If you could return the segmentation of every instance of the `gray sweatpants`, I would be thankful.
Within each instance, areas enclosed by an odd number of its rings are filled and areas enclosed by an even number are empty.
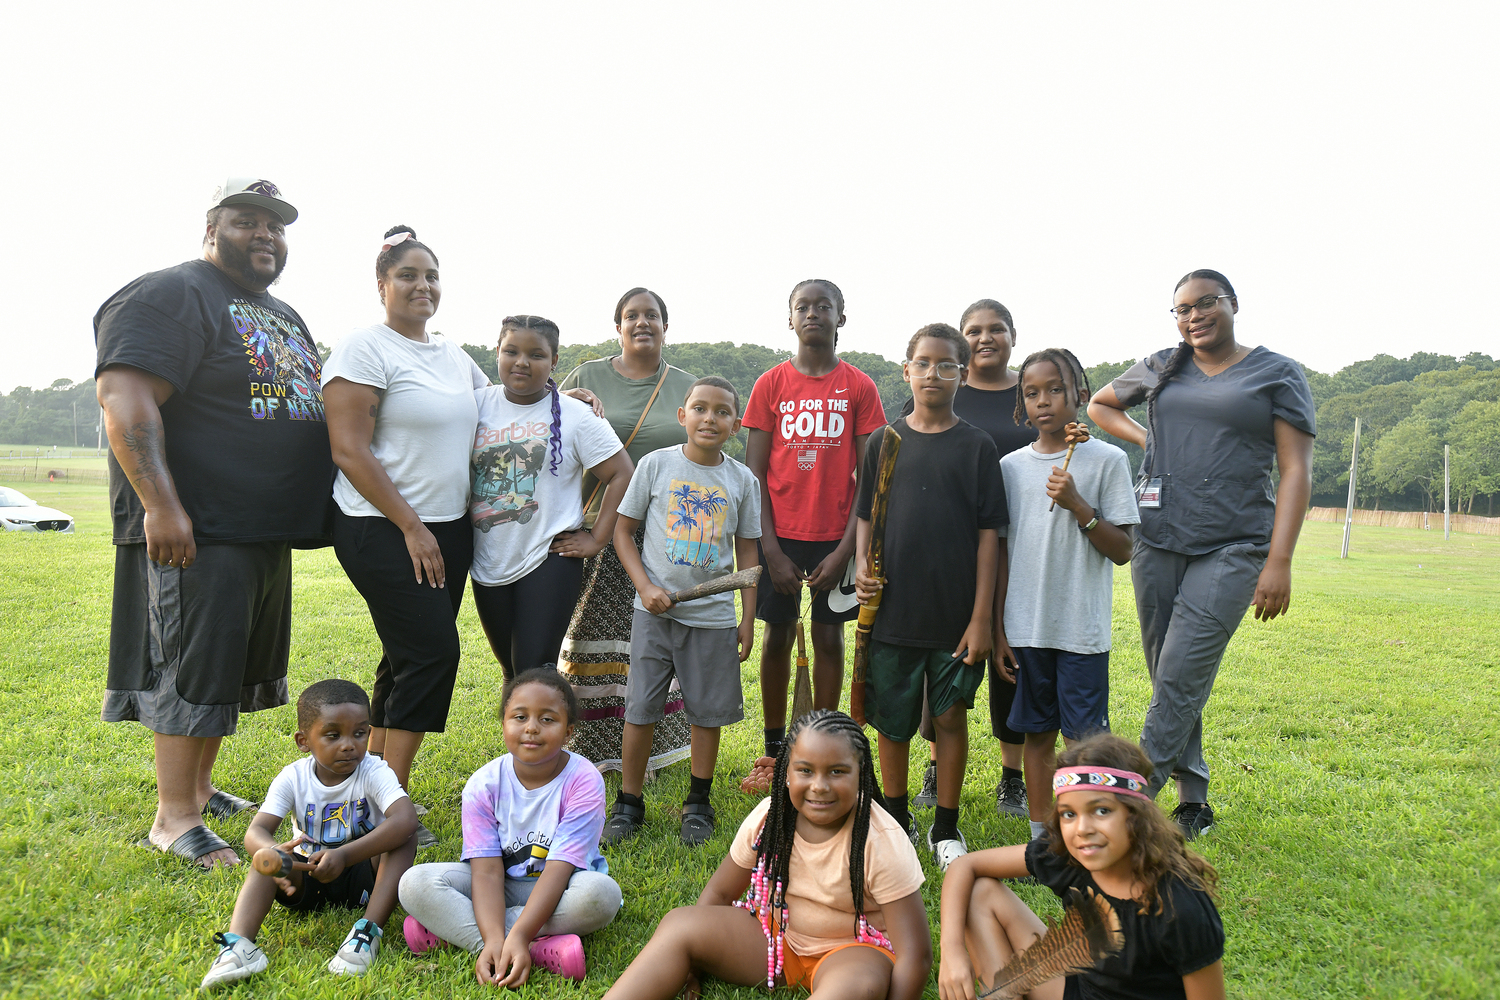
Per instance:
[[[471,865],[460,862],[416,865],[403,874],[398,888],[401,905],[430,931],[447,942],[477,954],[485,946],[476,921],[473,907]],[[584,869],[575,870],[550,919],[541,927],[540,935],[586,934],[610,924],[622,906],[622,893],[617,883],[608,875]],[[506,907],[505,927],[507,934],[522,913],[537,880],[505,878]]]
[[[1131,567],[1145,659],[1154,689],[1142,732],[1141,746],[1155,768],[1148,791],[1154,798],[1170,776],[1177,781],[1179,802],[1206,802],[1210,774],[1202,750],[1202,716],[1228,643],[1246,613],[1268,554],[1268,546],[1233,544],[1195,557],[1153,547],[1136,538]]]

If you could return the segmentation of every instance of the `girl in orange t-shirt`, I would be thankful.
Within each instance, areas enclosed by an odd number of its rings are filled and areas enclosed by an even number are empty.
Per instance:
[[[696,997],[699,977],[707,974],[736,985],[805,988],[815,997],[862,995],[914,1000],[922,995],[932,964],[932,942],[920,889],[924,879],[917,855],[905,833],[883,808],[866,735],[845,713],[817,709],[794,723],[776,764],[771,796],[758,805],[741,825],[729,852],[693,906],[675,908],[662,919],[650,941],[608,992],[606,998],[673,998],[684,990]]]

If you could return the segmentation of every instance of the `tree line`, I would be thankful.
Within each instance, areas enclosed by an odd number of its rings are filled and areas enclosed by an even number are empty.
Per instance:
[[[1460,511],[1493,515],[1495,494],[1500,493],[1500,365],[1488,355],[1473,352],[1462,358],[1419,351],[1405,360],[1382,354],[1329,375],[1305,369],[1317,405],[1318,431],[1313,460],[1313,503],[1326,507],[1344,504],[1355,417],[1361,418],[1361,453],[1357,501],[1360,507],[1413,510],[1442,508],[1443,445],[1451,446],[1452,495]],[[60,378],[44,389],[20,387],[0,396],[0,444],[91,447],[96,441],[98,412],[93,379],[78,383]],[[719,375],[732,383],[745,401],[757,377],[792,353],[755,344],[667,342],[663,351],[668,362],[697,375]],[[896,417],[909,396],[899,363],[869,352],[847,351],[839,356],[872,376],[889,419]],[[618,354],[618,340],[612,339],[595,344],[562,346],[557,370],[565,375],[581,362]],[[1133,360],[1099,363],[1085,369],[1091,387],[1100,388],[1134,364]],[[494,349],[464,344],[464,348],[492,380],[497,379]],[[1096,430],[1096,435],[1123,447],[1137,470],[1142,457],[1140,449]],[[727,448],[735,457],[743,456],[744,432]],[[1144,423],[1144,406],[1130,412]],[[326,360],[328,348],[317,345]]]

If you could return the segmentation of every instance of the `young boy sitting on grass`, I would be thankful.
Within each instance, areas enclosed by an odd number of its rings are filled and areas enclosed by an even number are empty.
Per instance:
[[[270,963],[255,941],[273,900],[294,911],[315,911],[332,904],[365,910],[328,964],[329,972],[362,976],[375,961],[385,922],[395,908],[400,877],[412,864],[416,850],[417,819],[414,807],[391,768],[380,758],[366,755],[371,727],[369,697],[359,685],[334,678],[310,685],[298,698],[296,744],[305,757],[285,767],[272,782],[263,805],[245,832],[245,849],[252,854],[265,847],[290,852],[298,859],[286,877],[266,876],[250,867],[235,906],[228,932],[214,935],[221,949],[200,986],[206,990],[263,972]],[[286,843],[276,843],[277,828],[289,814],[297,835]]]
[[[872,434],[859,479],[856,586],[860,603],[867,603],[880,589],[885,591],[873,629],[867,685],[866,716],[878,735],[881,778],[887,811],[908,830],[912,830],[908,792],[908,744],[920,725],[924,685],[936,728],[937,809],[926,841],[941,869],[968,850],[956,823],[968,748],[966,712],[972,705],[993,645],[993,600],[999,556],[998,531],[1008,520],[998,452],[991,436],[956,416],[953,401],[970,355],[969,343],[949,324],[934,324],[921,328],[909,342],[903,377],[912,386],[913,413],[890,424],[902,438],[890,490],[884,541],[884,579],[873,579],[868,560],[872,506],[885,427]]]
[[[741,591],[743,614],[737,625],[733,591],[677,605],[668,594],[707,582],[732,571],[736,562],[742,571],[758,564],[755,540],[760,534],[759,485],[747,468],[721,451],[741,426],[738,395],[730,382],[712,375],[695,381],[677,415],[688,436],[686,444],[657,450],[643,457],[620,504],[614,539],[618,557],[637,590],[631,640],[631,668],[625,698],[621,788],[603,832],[603,843],[614,844],[635,835],[644,823],[643,781],[656,723],[661,720],[671,678],[677,676],[691,730],[691,787],[682,810],[681,841],[696,846],[713,836],[716,816],[709,797],[722,727],[744,719],[739,663],[749,658],[754,639],[754,589]],[[636,549],[633,536],[644,519],[643,549]]]

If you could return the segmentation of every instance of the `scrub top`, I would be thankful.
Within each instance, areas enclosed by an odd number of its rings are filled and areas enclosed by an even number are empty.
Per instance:
[[[1137,496],[1148,504],[1155,493],[1160,506],[1142,506],[1140,536],[1147,545],[1195,556],[1234,544],[1269,545],[1275,510],[1275,492],[1271,472],[1275,457],[1273,421],[1279,417],[1306,434],[1315,434],[1315,406],[1307,379],[1296,361],[1257,346],[1240,362],[1210,377],[1191,361],[1165,386],[1155,403],[1137,488]],[[1146,357],[1111,383],[1119,403],[1125,408],[1143,403],[1175,351],[1174,347]]]

